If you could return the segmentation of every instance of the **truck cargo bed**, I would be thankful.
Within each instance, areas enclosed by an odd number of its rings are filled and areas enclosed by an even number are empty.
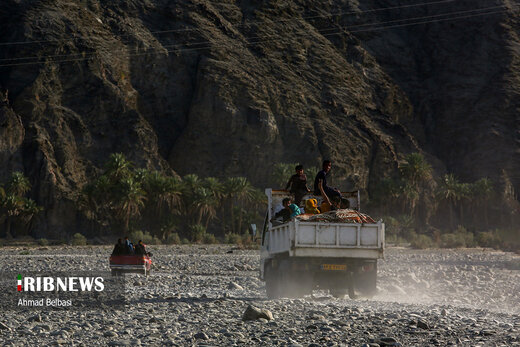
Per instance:
[[[312,222],[306,222],[294,220],[287,223],[272,228],[266,235],[269,239],[267,243],[267,252],[271,254],[283,253],[287,253],[291,256],[343,257],[362,258],[371,258],[373,259],[382,258],[384,245],[384,224],[380,221],[374,224],[342,223]]]

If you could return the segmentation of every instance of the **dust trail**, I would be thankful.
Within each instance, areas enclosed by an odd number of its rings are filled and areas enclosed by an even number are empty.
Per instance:
[[[440,250],[416,251],[401,249],[388,249],[387,254],[387,259],[380,262],[378,281],[378,293],[372,300],[400,303],[453,306],[466,308],[479,309],[512,314],[520,314],[520,298],[518,294],[520,289],[520,257],[510,253],[482,250]]]

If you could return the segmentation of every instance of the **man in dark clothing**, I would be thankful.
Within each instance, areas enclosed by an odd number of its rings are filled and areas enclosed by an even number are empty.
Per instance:
[[[112,255],[116,255],[115,256],[119,255],[123,255],[127,252],[125,252],[126,248],[124,244],[123,243],[121,238],[119,238],[117,244],[116,244],[112,253]]]
[[[295,168],[296,173],[290,178],[286,186],[285,190],[289,190],[294,196],[294,203],[299,206],[302,199],[304,195],[311,191],[307,186],[307,178],[304,172],[302,165],[297,165]]]
[[[332,196],[339,196],[341,199],[341,193],[336,189],[334,189],[328,186],[327,183],[326,177],[331,168],[331,160],[324,160],[322,167],[322,170],[318,172],[315,179],[314,186],[314,195],[320,195],[323,197],[323,201],[327,203],[332,206],[331,201]]]

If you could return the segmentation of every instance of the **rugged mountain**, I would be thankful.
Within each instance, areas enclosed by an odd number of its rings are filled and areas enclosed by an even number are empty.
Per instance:
[[[5,96],[0,109],[0,182],[14,170],[22,170],[32,181],[35,200],[46,207],[42,230],[56,234],[81,228],[82,220],[73,203],[80,188],[100,169],[110,153],[121,152],[140,165],[185,174],[224,176],[245,175],[258,185],[268,185],[271,165],[278,162],[300,162],[308,166],[330,157],[334,164],[334,183],[345,189],[361,188],[369,191],[383,177],[395,175],[399,162],[407,153],[419,151],[426,155],[438,174],[453,172],[465,181],[487,176],[496,181],[500,189],[519,190],[520,178],[520,117],[518,112],[520,86],[518,5],[508,0],[436,1],[425,4],[425,0],[393,1],[296,1],[117,0],[108,2],[96,0],[4,0],[0,5],[0,89]]]

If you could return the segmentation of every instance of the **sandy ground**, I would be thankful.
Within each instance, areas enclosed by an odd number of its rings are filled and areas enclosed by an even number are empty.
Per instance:
[[[232,250],[232,246],[150,246],[155,264],[152,274],[147,277],[132,274],[125,277],[128,307],[116,311],[103,309],[56,311],[28,308],[4,311],[0,317],[0,345],[13,346],[31,345],[118,346],[132,345],[173,346],[249,346],[253,345],[314,346],[520,346],[520,257],[514,254],[481,249],[461,250],[427,250],[421,251],[398,248],[387,248],[384,260],[379,261],[378,294],[372,299],[337,299],[322,291],[315,291],[313,295],[298,299],[266,300],[264,283],[258,278],[259,250]],[[44,247],[40,248],[1,248],[0,259],[2,271],[87,271],[108,270],[108,257],[112,247]],[[268,310],[274,315],[272,320],[241,321],[248,304]]]

